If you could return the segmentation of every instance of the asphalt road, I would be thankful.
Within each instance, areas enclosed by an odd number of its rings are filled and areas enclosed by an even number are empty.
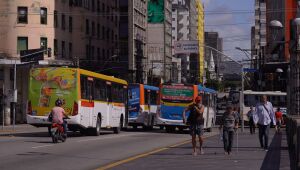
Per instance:
[[[65,170],[70,169],[74,170],[95,169],[108,164],[159,148],[168,146],[188,140],[191,137],[187,134],[169,134],[159,130],[155,130],[147,132],[140,131],[136,132],[132,131],[121,132],[120,134],[113,134],[110,132],[103,132],[99,137],[91,136],[82,136],[78,133],[71,133],[65,143],[53,144],[51,139],[46,132],[40,132],[24,134],[18,134],[12,137],[0,136],[0,170],[11,170],[18,169],[27,170],[38,169]]]

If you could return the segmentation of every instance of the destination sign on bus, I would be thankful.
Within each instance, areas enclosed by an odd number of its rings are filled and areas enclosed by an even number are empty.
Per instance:
[[[184,86],[164,86],[162,89],[162,97],[163,99],[172,100],[192,100],[193,98],[193,89],[192,87]]]

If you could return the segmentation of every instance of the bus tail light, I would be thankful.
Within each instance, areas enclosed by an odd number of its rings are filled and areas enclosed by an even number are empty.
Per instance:
[[[78,113],[78,104],[79,103],[75,102],[74,101],[73,108],[72,116],[76,116]]]
[[[28,101],[27,108],[27,114],[32,115],[32,108],[31,101]]]

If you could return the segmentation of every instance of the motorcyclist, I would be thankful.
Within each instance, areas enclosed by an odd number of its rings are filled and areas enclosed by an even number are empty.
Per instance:
[[[67,132],[67,121],[63,119],[65,118],[69,118],[68,117],[65,112],[65,110],[61,107],[63,104],[62,100],[61,99],[57,99],[55,102],[55,107],[53,107],[51,111],[52,117],[52,123],[56,123],[62,125],[64,129],[64,133],[66,136]]]

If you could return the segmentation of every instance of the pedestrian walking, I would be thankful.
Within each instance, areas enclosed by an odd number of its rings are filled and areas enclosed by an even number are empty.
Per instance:
[[[227,106],[226,110],[222,117],[221,122],[221,124],[219,128],[222,129],[223,127],[223,139],[224,149],[225,155],[229,155],[231,154],[233,141],[234,136],[234,132],[237,132],[239,119],[238,118],[235,114],[234,115],[233,109],[231,106]]]
[[[276,132],[279,133],[282,125],[284,123],[283,120],[283,114],[278,106],[276,113],[275,111],[276,123]]]
[[[254,111],[253,106],[250,106],[250,110],[248,111],[247,116],[249,120],[249,124],[250,134],[255,134],[255,126],[253,118]]]
[[[261,97],[261,101],[256,105],[255,112],[253,116],[254,123],[258,125],[259,131],[259,140],[261,148],[262,148],[266,151],[268,151],[268,143],[269,131],[271,123],[273,122],[274,125],[276,125],[275,115],[272,104],[271,102],[267,101],[267,97],[268,96],[264,95]]]
[[[195,99],[195,102],[187,107],[183,112],[183,122],[184,124],[188,124],[190,127],[190,133],[192,137],[192,143],[193,151],[193,155],[196,156],[197,154],[196,143],[197,145],[196,139],[197,135],[199,140],[200,145],[199,150],[200,150],[200,154],[204,154],[203,145],[204,123],[204,119],[203,115],[204,109],[204,105],[202,104],[202,100],[201,96],[197,96]],[[191,112],[186,120],[186,114],[189,110]]]

